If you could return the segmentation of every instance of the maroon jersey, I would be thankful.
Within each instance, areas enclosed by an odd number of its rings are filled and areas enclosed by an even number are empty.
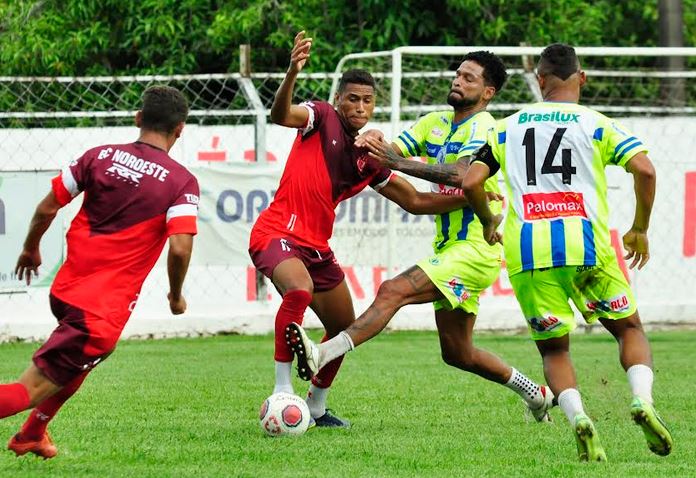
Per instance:
[[[354,138],[342,123],[338,114],[330,104],[318,101],[302,103],[309,113],[307,125],[299,131],[291,150],[277,191],[271,204],[259,217],[254,226],[251,237],[250,250],[264,249],[269,237],[278,236],[289,237],[299,244],[322,250],[328,249],[328,240],[332,234],[336,207],[338,203],[355,195],[369,185],[377,189],[385,185],[391,176],[391,171],[368,156],[366,150],[354,147]]]
[[[195,234],[199,192],[197,180],[187,169],[169,157],[165,151],[141,142],[128,144],[106,145],[89,150],[80,158],[71,162],[52,182],[53,191],[60,204],[65,205],[81,192],[85,193],[83,204],[67,234],[67,259],[58,272],[51,289],[54,296],[71,305],[109,320],[126,323],[143,282],[159,257],[169,235],[182,233]]]

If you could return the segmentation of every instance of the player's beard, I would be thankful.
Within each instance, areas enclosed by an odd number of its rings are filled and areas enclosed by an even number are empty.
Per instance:
[[[461,109],[469,107],[475,105],[480,101],[480,97],[476,98],[472,98],[466,97],[460,95],[455,97],[451,91],[447,98],[447,103],[451,106],[456,109]]]

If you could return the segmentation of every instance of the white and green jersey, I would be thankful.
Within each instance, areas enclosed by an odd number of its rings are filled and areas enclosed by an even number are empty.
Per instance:
[[[425,157],[428,164],[456,163],[460,157],[470,155],[486,143],[488,130],[495,126],[495,120],[488,112],[482,111],[472,115],[457,123],[453,123],[454,111],[441,111],[427,114],[419,119],[410,129],[404,131],[394,140],[404,157]],[[482,237],[482,226],[470,207],[465,208],[436,216],[436,236],[433,242],[433,246],[436,252],[451,244],[464,240],[480,245],[481,252],[496,258],[500,256],[501,249],[497,246],[489,246]],[[432,192],[453,195],[463,195],[461,188],[438,184],[432,184]],[[486,183],[486,190],[500,192],[496,177],[492,177]],[[498,213],[502,208],[502,202],[497,201],[490,204]]]
[[[509,194],[510,206],[504,229],[505,254],[509,275],[528,270],[562,266],[582,265],[589,266],[600,264],[614,255],[610,240],[605,169],[607,165],[625,166],[637,153],[647,151],[642,143],[617,122],[591,109],[574,103],[556,102],[543,102],[529,106],[498,122],[495,129],[489,132],[488,142],[491,146],[492,156],[502,169]]]

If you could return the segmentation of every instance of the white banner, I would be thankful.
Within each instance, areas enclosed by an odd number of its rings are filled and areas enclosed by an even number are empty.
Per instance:
[[[47,192],[46,185],[57,172],[0,172],[0,252],[0,292],[23,291],[25,286],[23,282],[18,280],[14,272],[18,257],[22,249],[36,205],[44,198]],[[43,274],[40,280],[35,280],[31,287],[45,287],[50,284],[63,260],[63,236],[65,232],[61,226],[62,222],[61,216],[56,219],[57,226],[50,229],[44,236],[41,249]]]
[[[282,171],[282,167],[294,137],[293,129],[269,126],[269,160],[265,163],[253,164],[253,128],[249,126],[189,126],[171,154],[192,169],[201,186],[200,231],[195,240],[194,255],[184,289],[190,310],[182,317],[171,317],[166,303],[167,279],[165,262],[161,259],[147,280],[125,335],[166,336],[225,331],[260,333],[271,332],[279,298],[267,280],[267,292],[257,295],[256,275],[247,253],[249,231],[254,221],[272,199]],[[643,272],[628,271],[622,258],[620,262],[636,293],[644,323],[696,322],[696,297],[693,284],[696,280],[696,156],[684,153],[694,151],[696,139],[685,131],[696,129],[694,118],[625,119],[624,123],[648,145],[658,173],[658,189],[650,232],[652,258]],[[434,228],[431,217],[412,217],[370,189],[338,206],[332,247],[345,272],[358,314],[370,305],[381,282],[430,254]],[[46,166],[45,144],[57,144],[48,160],[53,170],[90,147],[108,142],[131,141],[138,135],[134,128],[92,128],[63,130],[0,130],[0,150],[20,143],[24,151],[21,163],[28,169]],[[46,288],[31,288],[20,293],[0,294],[0,337],[45,337],[55,325],[48,308]],[[477,327],[488,329],[517,329],[525,326],[504,269],[498,281],[483,295]],[[618,258],[622,256],[621,235],[631,226],[634,204],[632,177],[619,168],[608,168],[611,234]],[[434,329],[431,305],[405,307],[390,325],[396,328]],[[40,186],[36,196],[22,192],[22,208],[9,208],[0,188],[0,197],[5,203],[5,222],[24,220],[23,232],[37,201],[48,189],[48,176],[36,177]],[[3,262],[14,263],[22,243],[2,245]],[[0,169],[11,164],[4,154],[0,154]],[[57,223],[50,233],[63,233]],[[388,131],[389,125],[372,125]],[[427,190],[427,185],[421,182],[418,189]],[[319,325],[314,317],[308,323]]]

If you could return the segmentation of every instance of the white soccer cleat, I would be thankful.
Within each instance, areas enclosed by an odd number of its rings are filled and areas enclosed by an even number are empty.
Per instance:
[[[304,330],[301,326],[293,322],[286,327],[286,341],[290,346],[297,357],[297,369],[299,377],[303,380],[308,381],[319,371],[319,348],[313,341],[309,339]]]
[[[537,407],[533,407],[527,404],[528,409],[531,414],[537,422],[547,422],[551,421],[549,411],[554,405],[553,403],[554,395],[550,388],[544,385],[540,385],[540,392],[543,398],[543,403]]]

